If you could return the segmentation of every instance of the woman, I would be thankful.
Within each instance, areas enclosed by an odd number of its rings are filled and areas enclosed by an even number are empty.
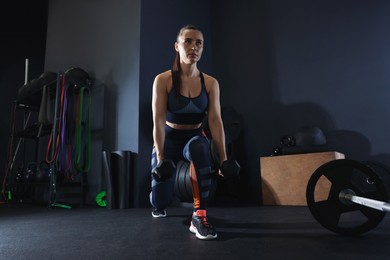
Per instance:
[[[194,26],[188,24],[179,31],[175,44],[176,56],[173,68],[156,76],[153,85],[152,106],[154,127],[153,132],[154,146],[152,156],[152,190],[150,200],[153,208],[152,217],[166,217],[166,209],[173,200],[174,192],[175,169],[169,167],[164,169],[171,169],[166,178],[160,178],[159,167],[163,161],[171,160],[175,165],[180,160],[188,160],[191,165],[191,184],[194,202],[194,206],[190,230],[198,239],[213,239],[217,237],[216,231],[208,221],[206,213],[212,178],[215,173],[210,152],[210,142],[204,134],[202,127],[203,120],[207,115],[210,132],[221,162],[226,161],[225,136],[221,116],[219,96],[219,85],[216,79],[198,70],[197,63],[202,56],[204,39],[202,32]],[[223,176],[222,172],[218,173]]]

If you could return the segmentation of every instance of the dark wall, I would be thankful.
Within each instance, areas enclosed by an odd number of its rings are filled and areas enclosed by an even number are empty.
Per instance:
[[[360,160],[374,159],[389,164],[388,137],[390,125],[387,121],[390,112],[387,108],[389,76],[390,37],[387,31],[390,24],[390,3],[385,0],[367,1],[363,0],[291,1],[287,0],[241,1],[225,0],[201,1],[195,4],[177,0],[165,1],[150,0],[136,1],[66,1],[50,0],[45,70],[61,70],[76,65],[86,68],[101,84],[99,98],[105,98],[100,107],[96,107],[96,115],[105,114],[104,122],[98,118],[96,128],[101,130],[95,155],[99,161],[101,150],[131,150],[137,154],[137,188],[136,195],[140,206],[148,206],[150,149],[152,144],[152,129],[150,104],[152,83],[156,74],[171,67],[174,56],[173,45],[178,29],[189,22],[201,27],[205,35],[206,45],[204,55],[199,65],[200,69],[215,76],[220,81],[222,106],[233,106],[242,117],[242,132],[235,147],[237,156],[242,166],[242,179],[238,184],[242,196],[247,199],[261,200],[259,156],[268,156],[284,134],[294,134],[302,125],[314,125],[323,128],[332,149],[345,153],[348,158]],[[6,31],[7,45],[1,48],[7,58],[2,63],[0,83],[8,87],[10,95],[4,94],[3,111],[10,111],[11,101],[24,80],[24,60],[29,53],[41,58],[45,44],[40,33],[29,33],[45,26],[36,19],[27,18],[32,4],[24,11],[13,9],[14,14],[25,13],[26,24],[18,28],[14,19],[6,20],[1,24],[12,24],[13,31]],[[36,77],[42,72],[43,66],[37,57],[30,61],[31,73]],[[8,113],[1,117],[2,123],[8,129],[9,122]],[[94,174],[100,179],[100,160]],[[6,138],[2,138],[2,150],[5,155]],[[100,184],[97,180],[93,189],[97,191]]]
[[[381,0],[373,1],[347,1],[321,1],[317,3],[309,1],[298,1],[293,4],[287,1],[270,1],[270,29],[273,35],[268,39],[273,46],[272,58],[274,71],[272,81],[279,93],[279,100],[286,107],[302,107],[291,114],[289,122],[292,127],[308,122],[320,124],[326,131],[334,147],[352,158],[362,160],[371,157],[383,156],[384,162],[388,162],[388,147],[390,124],[382,120],[390,115],[387,107],[389,92],[388,85],[390,77],[387,71],[390,64],[388,60],[390,53],[389,47],[390,37],[386,30],[390,24],[390,18],[387,14],[390,10],[390,2]],[[303,105],[311,103],[324,113],[317,116]]]
[[[71,1],[49,0],[48,30],[45,67],[45,71],[64,71],[72,67],[80,67],[89,73],[93,79],[91,108],[92,148],[91,154],[92,160],[91,169],[88,175],[88,182],[89,188],[87,201],[93,203],[95,195],[106,187],[103,181],[102,162],[102,151],[112,152],[110,151],[124,150],[138,153],[139,96],[140,30],[140,1],[115,0],[111,1],[99,0]]]
[[[117,0],[109,2],[101,0],[73,1],[64,1],[51,0],[49,6],[49,19],[45,69],[53,71],[63,71],[71,67],[78,66],[86,70],[95,78],[97,82],[106,85],[107,89],[108,103],[105,108],[107,110],[106,125],[109,134],[105,136],[105,149],[111,150],[118,149],[122,150],[127,149],[137,151],[138,119],[139,47],[139,37],[140,1],[133,1]]]
[[[242,114],[244,125],[242,138],[239,147],[244,179],[242,185],[250,187],[251,197],[255,199],[261,199],[259,168],[259,157],[269,155],[274,147],[278,145],[282,135],[296,133],[299,127],[306,125],[318,126],[324,130],[331,148],[345,154],[349,158],[360,160],[375,159],[389,164],[389,124],[386,119],[389,115],[388,105],[389,83],[389,44],[390,37],[387,30],[390,24],[390,3],[384,0],[372,1],[351,1],[270,0],[261,2],[247,1],[212,1],[213,26],[212,30],[214,41],[214,69],[222,84],[223,104],[230,103]]]
[[[175,55],[174,46],[176,35],[181,26],[190,23],[195,24],[201,28],[207,39],[210,32],[208,1],[199,2],[195,7],[191,4],[184,4],[180,1],[171,1],[167,3],[159,1],[142,1],[142,16],[140,2],[133,2],[117,0],[109,3],[105,1],[86,1],[82,3],[75,1],[65,2],[52,0],[49,5],[50,9],[45,69],[53,71],[62,71],[72,66],[80,66],[92,74],[104,87],[104,102],[95,99],[93,103],[104,108],[96,108],[93,119],[95,123],[95,132],[102,128],[102,135],[97,135],[93,152],[94,163],[89,176],[90,192],[90,201],[102,185],[101,154],[102,150],[110,151],[115,150],[129,150],[133,152],[136,171],[134,175],[135,186],[133,192],[135,196],[135,206],[149,206],[148,198],[150,190],[150,158],[152,146],[151,101],[151,90],[154,77],[159,73],[170,68]],[[207,46],[200,66],[206,73],[211,73],[211,49]],[[104,126],[99,123],[104,112]],[[182,11],[190,9],[190,13]]]
[[[29,59],[28,80],[38,77],[43,72],[46,37],[47,21],[47,1],[8,1],[7,3],[3,3],[0,12],[0,55],[1,59],[0,64],[0,84],[2,91],[0,99],[0,108],[1,112],[0,123],[2,127],[0,129],[0,179],[3,180],[8,159],[9,139],[12,105],[12,101],[17,98],[18,89],[25,83],[25,59]]]
[[[275,90],[270,84],[270,76],[267,35],[267,10],[264,1],[224,1],[212,1],[212,12],[213,58],[215,74],[219,81],[221,90],[221,106],[231,106],[241,115],[242,119],[240,137],[234,144],[234,152],[241,166],[241,180],[233,184],[236,188],[229,190],[231,195],[248,198],[260,199],[260,189],[259,158],[266,148],[264,143],[273,138],[275,130],[273,126],[274,118],[274,113],[271,109],[277,101]]]

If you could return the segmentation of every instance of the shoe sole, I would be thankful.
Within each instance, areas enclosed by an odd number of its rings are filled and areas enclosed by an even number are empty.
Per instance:
[[[217,234],[214,235],[216,236],[214,236],[210,234],[209,234],[206,236],[201,235],[198,231],[196,227],[192,225],[192,222],[189,228],[189,231],[194,234],[195,234],[195,235],[198,239],[205,240],[210,240],[215,239],[217,238]]]
[[[152,217],[157,218],[165,218],[166,216],[166,214],[160,214],[156,215],[152,213],[152,215],[151,213]]]

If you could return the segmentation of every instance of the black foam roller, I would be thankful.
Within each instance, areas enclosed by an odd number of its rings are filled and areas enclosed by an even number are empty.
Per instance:
[[[113,190],[112,175],[110,167],[110,162],[109,164],[110,159],[106,151],[103,151],[103,155],[102,153],[103,159],[104,175],[106,183],[106,202],[107,206],[106,207],[107,209],[111,209],[115,208],[115,204]]]
[[[133,201],[130,197],[132,193],[132,178],[133,172],[132,174],[131,151],[112,151],[111,154],[111,169],[115,199],[115,208],[124,209],[132,207],[130,201]]]

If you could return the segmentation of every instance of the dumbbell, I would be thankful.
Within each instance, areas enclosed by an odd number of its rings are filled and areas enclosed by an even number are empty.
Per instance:
[[[226,179],[227,178],[233,178],[238,176],[240,171],[240,166],[238,162],[236,160],[232,159],[226,159],[222,164],[220,168],[220,170]]]
[[[166,180],[170,178],[176,171],[176,166],[172,160],[166,159],[162,159],[164,160],[159,161],[157,165],[152,169],[152,174],[157,181],[161,182]]]

